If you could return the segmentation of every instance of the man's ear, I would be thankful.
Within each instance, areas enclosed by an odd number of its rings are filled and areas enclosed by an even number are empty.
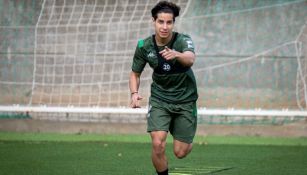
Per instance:
[[[155,26],[155,20],[152,16],[152,25]]]

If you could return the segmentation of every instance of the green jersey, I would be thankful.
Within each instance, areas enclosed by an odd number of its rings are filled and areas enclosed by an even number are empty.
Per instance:
[[[191,68],[182,66],[176,59],[170,61],[166,61],[158,52],[164,49],[165,46],[157,46],[155,42],[154,36],[147,38],[143,40],[139,40],[133,59],[132,67],[132,71],[139,73],[141,73],[146,65],[147,62],[154,71],[152,77],[153,81],[151,85],[151,97],[170,103],[184,103],[194,101],[196,101],[198,97],[197,90],[196,81],[193,72]],[[194,47],[193,43],[191,39],[188,35],[177,33],[173,33],[173,38],[166,46],[177,51],[180,52],[190,51],[194,52]]]

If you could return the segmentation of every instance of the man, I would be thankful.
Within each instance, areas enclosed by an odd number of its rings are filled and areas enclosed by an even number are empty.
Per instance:
[[[190,36],[174,32],[173,33],[175,18],[179,15],[180,7],[173,3],[165,1],[161,1],[151,11],[152,15],[152,19],[155,31],[155,35],[149,37],[143,40],[139,40],[133,60],[132,71],[130,75],[131,108],[140,108],[140,101],[142,98],[138,92],[140,81],[140,76],[147,62],[154,71],[152,76],[153,80],[151,87],[151,96],[149,102],[149,109],[147,119],[147,130],[150,134],[152,141],[152,162],[158,174],[159,175],[168,175],[168,165],[165,153],[166,139],[169,131],[173,137],[173,147],[175,156],[179,158],[183,158],[189,154],[192,149],[192,142],[196,132],[197,118],[196,101],[198,97],[195,78],[191,67],[195,61],[194,46]]]

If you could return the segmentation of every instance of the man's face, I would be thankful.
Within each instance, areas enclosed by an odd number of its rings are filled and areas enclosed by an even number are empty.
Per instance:
[[[162,13],[158,13],[157,18],[156,20],[153,19],[154,24],[155,28],[155,31],[156,35],[162,39],[166,39],[172,36],[171,35],[171,34],[174,27],[173,15],[172,13],[168,13],[160,12]]]

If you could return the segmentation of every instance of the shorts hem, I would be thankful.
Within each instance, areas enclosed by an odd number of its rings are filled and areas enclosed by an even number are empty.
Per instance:
[[[155,131],[162,131],[169,132],[169,130],[167,129],[147,129],[148,134],[149,133]]]
[[[174,139],[185,143],[189,144],[193,143],[193,139],[195,138],[191,139],[186,139],[173,136]]]

